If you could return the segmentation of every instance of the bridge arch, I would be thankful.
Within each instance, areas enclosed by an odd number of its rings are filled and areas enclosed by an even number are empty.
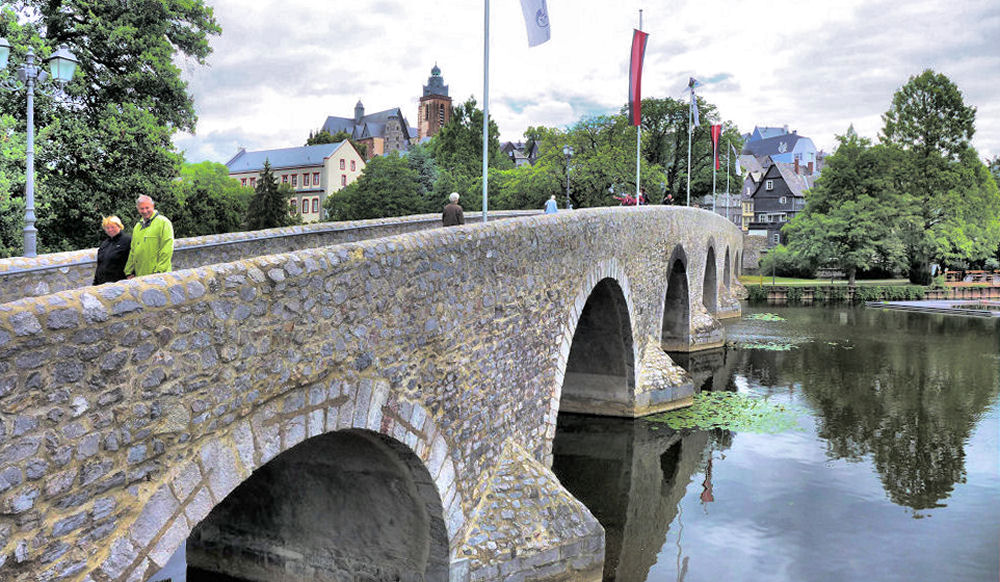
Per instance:
[[[690,295],[688,279],[688,258],[682,246],[678,244],[673,250],[667,265],[667,284],[664,300],[661,328],[661,344],[664,350],[670,351],[687,350],[690,340],[690,327],[691,323],[690,306]]]
[[[584,279],[570,308],[567,322],[564,326],[557,364],[557,387],[549,407],[552,432],[554,436],[555,418],[559,411],[597,413],[623,416],[634,398],[637,375],[636,371],[637,349],[633,336],[634,310],[631,299],[631,292],[627,277],[615,259],[600,262]]]
[[[714,242],[710,242],[707,251],[704,269],[704,276],[702,294],[702,303],[709,314],[715,314],[718,310],[718,287],[717,262]]]
[[[190,539],[195,547],[193,566],[201,568],[217,558],[214,550],[223,549],[231,557],[221,565],[242,576],[250,560],[277,563],[284,559],[289,572],[304,569],[313,580],[337,580],[336,574],[324,577],[321,555],[331,556],[331,548],[298,547],[289,552],[269,553],[259,540],[239,537],[251,527],[264,526],[267,531],[280,531],[294,547],[296,527],[312,536],[321,528],[347,546],[336,549],[343,568],[379,560],[386,571],[410,572],[421,567],[424,580],[448,580],[448,571],[462,537],[465,521],[451,450],[428,411],[418,404],[400,400],[389,391],[388,383],[362,382],[357,387],[340,383],[299,389],[264,405],[225,434],[210,435],[191,457],[177,464],[145,502],[131,526],[115,541],[98,569],[110,580],[145,580],[162,568],[174,553]],[[340,494],[363,492],[371,499],[396,503],[390,512],[371,514],[358,509],[337,523],[322,522],[319,512],[337,509],[335,502],[306,488],[296,491],[296,502],[281,502],[267,492],[296,485],[340,484]],[[351,468],[375,467],[369,476],[354,474],[354,484],[365,483],[368,489],[351,488]],[[398,528],[372,529],[357,522],[362,519]],[[378,539],[387,539],[402,538],[406,544],[379,545]],[[234,521],[249,505],[258,513]],[[339,462],[337,475],[329,461],[332,452]],[[263,578],[278,580],[271,571]],[[243,553],[244,560],[231,559]]]

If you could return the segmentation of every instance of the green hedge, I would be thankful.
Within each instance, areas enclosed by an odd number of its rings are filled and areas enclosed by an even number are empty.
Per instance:
[[[858,286],[854,288],[853,303],[861,303],[873,301],[891,301],[920,300],[924,298],[927,290],[924,286],[905,285],[907,286]],[[789,286],[778,288],[784,290],[788,303],[800,303],[806,290],[813,290],[813,303],[830,302],[844,302],[848,300],[847,288],[842,286],[810,288],[804,287]],[[754,303],[767,301],[768,293],[768,287],[760,286],[748,286],[748,301]]]

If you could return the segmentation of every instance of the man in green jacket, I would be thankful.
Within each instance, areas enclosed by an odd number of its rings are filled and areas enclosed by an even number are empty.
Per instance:
[[[135,226],[133,230],[129,256],[124,269],[126,276],[130,278],[156,273],[170,272],[174,238],[171,221],[154,210],[154,200],[146,195],[141,195],[137,200],[137,209],[142,219]]]

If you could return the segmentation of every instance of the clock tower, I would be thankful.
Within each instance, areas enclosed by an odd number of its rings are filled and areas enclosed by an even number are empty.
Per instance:
[[[448,95],[448,86],[444,84],[439,67],[435,64],[428,79],[428,83],[423,87],[423,96],[419,99],[418,112],[418,141],[434,135],[451,119],[452,109],[452,100]]]

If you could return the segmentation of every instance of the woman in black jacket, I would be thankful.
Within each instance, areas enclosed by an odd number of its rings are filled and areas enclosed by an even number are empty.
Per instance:
[[[124,269],[130,250],[131,236],[123,232],[123,224],[117,216],[110,216],[103,219],[102,227],[108,237],[99,246],[97,254],[97,264],[93,284],[95,285],[122,280],[126,278]]]

